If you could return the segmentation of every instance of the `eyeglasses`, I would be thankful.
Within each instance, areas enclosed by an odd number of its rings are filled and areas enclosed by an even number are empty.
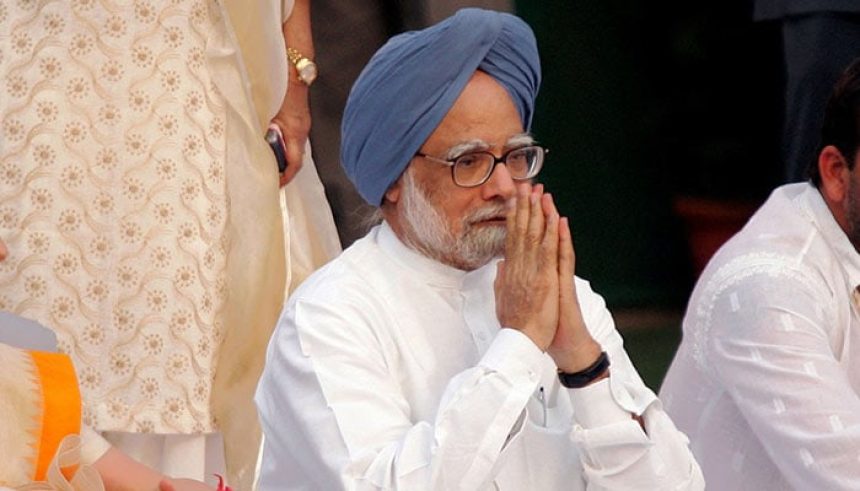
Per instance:
[[[530,145],[509,150],[500,157],[496,157],[493,153],[486,151],[469,152],[453,159],[442,159],[417,152],[417,156],[451,167],[453,181],[456,185],[467,188],[480,186],[486,182],[492,174],[497,164],[504,163],[513,180],[527,180],[535,177],[541,169],[548,149],[535,145]]]

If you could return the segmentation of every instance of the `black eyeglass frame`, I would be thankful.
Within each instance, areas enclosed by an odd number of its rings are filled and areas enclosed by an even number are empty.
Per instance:
[[[492,175],[496,167],[499,163],[503,163],[507,164],[506,160],[511,153],[525,149],[534,148],[539,150],[539,161],[529,173],[524,177],[515,177],[511,176],[513,180],[522,181],[532,179],[537,176],[542,168],[545,157],[549,152],[549,149],[542,146],[533,144],[514,148],[507,151],[499,157],[489,151],[472,151],[464,153],[454,158],[448,159],[444,159],[428,155],[421,152],[416,152],[415,156],[421,157],[440,164],[450,167],[452,180],[457,186],[465,188],[471,188],[480,186],[487,182]],[[478,154],[490,155],[493,159],[493,163],[483,178],[475,184],[465,185],[458,183],[455,174],[455,167],[458,160],[464,157]]]

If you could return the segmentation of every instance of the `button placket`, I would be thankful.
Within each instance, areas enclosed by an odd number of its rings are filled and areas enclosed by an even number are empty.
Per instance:
[[[473,292],[460,292],[464,319],[469,329],[476,346],[481,356],[488,350],[493,338],[493,336],[489,328],[487,317],[481,308],[482,302],[478,295]]]

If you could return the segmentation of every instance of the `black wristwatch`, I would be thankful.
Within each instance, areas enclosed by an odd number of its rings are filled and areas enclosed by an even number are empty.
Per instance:
[[[603,350],[594,363],[585,369],[574,373],[566,373],[559,370],[558,375],[561,385],[568,388],[581,388],[586,386],[604,374],[609,367],[610,363],[607,353]]]

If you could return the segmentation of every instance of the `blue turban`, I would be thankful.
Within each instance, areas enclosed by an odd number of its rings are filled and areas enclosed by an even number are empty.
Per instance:
[[[540,82],[540,66],[535,37],[527,24],[513,15],[471,8],[458,11],[454,16],[424,30],[408,32],[393,37],[373,56],[353,86],[346,104],[342,125],[341,161],[346,173],[366,201],[375,206],[381,204],[385,192],[398,178],[415,154],[446,115],[476,70],[481,70],[491,76],[507,90],[518,110],[524,128],[530,128],[536,97]]]

